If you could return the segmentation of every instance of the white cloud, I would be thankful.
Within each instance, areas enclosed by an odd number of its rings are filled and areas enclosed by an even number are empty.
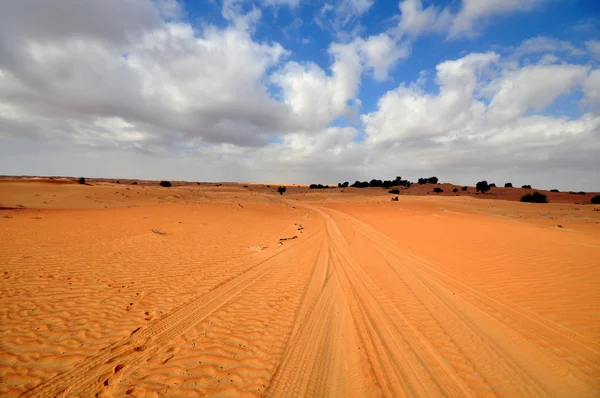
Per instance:
[[[592,70],[583,85],[584,99],[584,103],[591,105],[592,107],[600,109],[600,69]]]
[[[468,134],[474,131],[473,123],[480,119],[485,110],[485,106],[473,97],[478,87],[477,75],[481,70],[499,59],[498,55],[494,53],[472,54],[456,61],[447,61],[437,66],[437,79],[441,89],[438,95],[424,93],[416,86],[408,87],[401,85],[396,89],[389,92],[379,99],[377,111],[362,116],[369,142],[374,144],[383,145],[393,144],[405,140],[420,140],[442,135],[452,132],[460,132],[464,134]]]
[[[314,63],[301,64],[296,62],[290,62],[279,72],[273,76],[273,81],[282,88],[284,98],[284,102],[290,106],[294,114],[306,129],[317,131],[348,111],[348,101],[357,96],[362,70],[361,58],[357,52],[357,44],[353,42],[345,45],[335,43],[330,46],[329,53],[335,59],[329,75]]]
[[[488,119],[497,123],[511,121],[521,116],[530,109],[540,112],[554,102],[558,96],[569,92],[584,80],[590,68],[584,66],[564,64],[565,65],[530,65],[514,71],[505,71],[502,76],[488,85],[483,91],[492,98],[488,110]]]
[[[459,11],[453,12],[450,6],[443,7],[434,5],[424,7],[422,0],[402,0],[399,5],[401,13],[398,28],[398,34],[417,36],[421,34],[430,32],[447,33],[449,37],[467,36],[476,34],[487,21],[493,17],[520,11],[530,11],[541,4],[546,0],[461,0]]]
[[[360,22],[361,17],[368,12],[376,0],[337,0],[334,5],[330,3],[325,3],[318,11],[315,17],[315,23],[322,29],[330,29],[338,40],[351,40],[358,36],[363,28]]]
[[[395,66],[400,59],[404,59],[408,57],[410,53],[410,49],[407,44],[399,45],[386,34],[382,34],[370,37],[361,43],[360,50],[364,55],[367,68],[373,70],[373,76],[376,81],[383,81],[387,79],[389,71]]]
[[[563,53],[572,56],[579,56],[584,55],[583,51],[567,41],[560,40],[550,37],[542,36],[538,36],[524,41],[514,50],[512,56],[518,58],[532,54],[549,53]]]
[[[392,178],[399,173],[408,178],[437,174],[443,179],[470,184],[482,177],[490,179],[518,175],[532,176],[521,183],[555,183],[558,176],[589,190],[597,179],[600,126],[600,74],[587,66],[564,63],[557,55],[579,55],[567,42],[537,37],[521,45],[522,56],[502,58],[496,53],[477,53],[439,63],[434,71],[439,91],[430,91],[425,71],[413,82],[403,83],[379,98],[377,109],[359,117],[365,126],[339,127],[336,119],[360,115],[361,100],[359,93],[363,76],[386,82],[397,63],[409,55],[410,46],[383,33],[361,38],[356,35],[329,45],[330,62],[320,65],[300,58],[275,42],[257,40],[253,35],[261,14],[253,5],[268,3],[226,0],[221,10],[228,26],[218,28],[208,23],[199,30],[176,19],[186,15],[181,3],[170,0],[108,0],[104,2],[65,0],[28,0],[3,3],[0,21],[0,166],[3,173],[52,174],[205,180],[250,180],[329,183],[351,179]],[[414,5],[415,19],[404,23],[405,32],[416,35],[428,29],[448,32],[460,12],[454,13],[409,0],[401,4]],[[576,91],[583,95],[582,117],[559,117],[546,114],[546,108],[560,96]],[[348,18],[354,30],[373,1],[336,3],[325,10],[326,17]],[[491,13],[505,12],[493,8],[470,13],[473,29]],[[299,2],[283,0],[267,4],[297,7]],[[521,59],[535,52],[537,63]]]
[[[402,84],[381,97],[376,111],[361,116],[367,135],[365,143],[369,151],[377,152],[382,170],[394,164],[404,170],[421,170],[420,175],[426,175],[425,169],[437,174],[449,169],[454,176],[495,179],[521,175],[532,176],[553,186],[564,186],[552,179],[549,169],[556,173],[576,174],[579,182],[595,186],[593,172],[598,166],[597,153],[600,149],[600,114],[588,113],[578,118],[556,117],[540,114],[561,95],[567,93],[583,84],[588,101],[600,100],[600,76],[593,72],[587,75],[588,67],[577,65],[539,65],[519,66],[509,70],[496,53],[471,54],[455,61],[446,61],[437,66],[436,82],[439,86],[439,94],[425,93],[420,87],[423,83]],[[539,114],[528,115],[527,110],[533,110]],[[386,155],[393,152],[395,157]]]
[[[592,56],[598,60],[600,60],[600,41],[594,40],[590,40],[585,42],[585,44],[589,52]]]
[[[454,20],[450,32],[450,36],[458,36],[466,34],[471,34],[477,29],[479,24],[486,22],[486,20],[495,16],[503,15],[519,11],[528,11],[543,3],[543,0],[462,0],[462,6]]]
[[[426,8],[423,7],[422,0],[405,0],[400,2],[399,6],[401,13],[400,21],[398,27],[399,33],[417,36],[426,32],[436,32],[440,33],[445,32],[450,28],[453,16],[447,8],[442,8],[438,6],[432,5]]]

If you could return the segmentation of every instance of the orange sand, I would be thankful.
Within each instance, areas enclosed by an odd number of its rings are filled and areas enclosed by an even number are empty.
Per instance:
[[[431,188],[416,187],[401,194],[398,202],[392,202],[385,189],[309,191],[305,186],[289,186],[283,197],[276,193],[277,186],[232,184],[183,184],[169,188],[158,187],[154,181],[129,184],[95,180],[88,186],[52,180],[0,181],[0,395],[34,397],[77,396],[267,396],[280,397],[317,396],[596,396],[600,395],[600,211],[592,211],[597,206],[568,203],[583,199],[561,194],[559,203],[537,204],[477,199],[472,195],[421,195]]]

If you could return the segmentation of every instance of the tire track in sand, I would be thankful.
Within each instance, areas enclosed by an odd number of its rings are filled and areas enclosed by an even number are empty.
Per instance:
[[[314,207],[306,206],[320,213],[325,220],[327,235],[304,303],[301,309],[282,362],[267,392],[267,396],[364,396],[378,390],[385,396],[469,396],[469,391],[452,372],[451,368],[432,351],[408,324],[366,275],[350,254],[350,250],[335,221],[325,213]]]
[[[144,328],[133,331],[130,337],[105,348],[96,355],[87,359],[82,363],[22,394],[21,397],[48,397],[80,395],[84,396],[93,395],[92,391],[98,391],[102,385],[108,386],[123,378],[124,374],[132,371],[143,363],[151,356],[158,352],[165,343],[182,334],[237,295],[272,269],[301,254],[304,245],[310,245],[320,235],[318,231],[293,245],[287,247],[248,270],[211,291],[205,295],[188,303],[164,317],[151,323]]]
[[[489,292],[471,286],[457,276],[443,271],[420,256],[401,249],[386,236],[348,215],[332,210],[326,210],[337,218],[349,219],[352,228],[360,233],[371,247],[381,254],[396,276],[386,275],[389,280],[379,280],[379,285],[394,286],[403,299],[402,305],[408,305],[407,310],[412,317],[411,321],[423,329],[422,337],[431,348],[440,352],[473,392],[486,393],[540,395],[569,395],[575,392],[594,395],[598,393],[597,381],[600,375],[599,357],[596,343],[572,331],[510,303],[502,301]],[[489,384],[484,390],[476,378],[475,367]],[[383,270],[364,267],[374,281],[378,276]],[[450,340],[452,336],[460,336],[460,347]],[[423,317],[427,316],[437,324],[427,323]],[[438,338],[432,332],[437,325]],[[481,320],[491,317],[492,322]],[[474,307],[479,315],[474,316]]]

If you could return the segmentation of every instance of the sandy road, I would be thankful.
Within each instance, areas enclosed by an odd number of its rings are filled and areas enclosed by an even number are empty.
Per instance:
[[[349,214],[306,204],[306,208],[322,217],[322,228],[287,245],[274,255],[204,295],[189,302],[162,318],[154,321],[81,363],[23,394],[28,397],[93,396],[98,392],[118,396],[124,395],[132,386],[145,383],[144,374],[158,371],[147,363],[154,357],[169,357],[167,349],[221,313],[249,313],[246,318],[234,319],[231,326],[204,346],[178,353],[184,360],[174,366],[177,371],[186,369],[191,359],[232,336],[242,338],[249,322],[267,325],[272,313],[255,309],[258,300],[274,306],[282,297],[270,295],[267,280],[276,280],[286,295],[287,305],[279,308],[277,334],[269,335],[268,326],[261,341],[253,339],[254,348],[240,349],[239,355],[247,354],[249,368],[241,371],[233,366],[229,374],[238,371],[238,380],[232,377],[230,385],[192,391],[224,395],[313,396],[592,396],[600,394],[600,345],[594,341],[480,288],[476,288],[418,253],[413,253]],[[216,369],[224,367],[216,358],[213,368],[200,367],[194,375],[199,382],[220,376]],[[180,376],[182,387],[186,382],[186,376]],[[174,390],[163,395],[178,395]]]

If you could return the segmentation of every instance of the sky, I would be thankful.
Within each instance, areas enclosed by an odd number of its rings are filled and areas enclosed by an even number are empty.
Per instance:
[[[244,181],[298,183],[334,183],[346,181],[437,176],[442,181],[471,186],[481,180],[550,189],[600,191],[600,3],[595,0],[398,0],[100,0],[0,0],[0,175],[50,175],[203,181]]]

